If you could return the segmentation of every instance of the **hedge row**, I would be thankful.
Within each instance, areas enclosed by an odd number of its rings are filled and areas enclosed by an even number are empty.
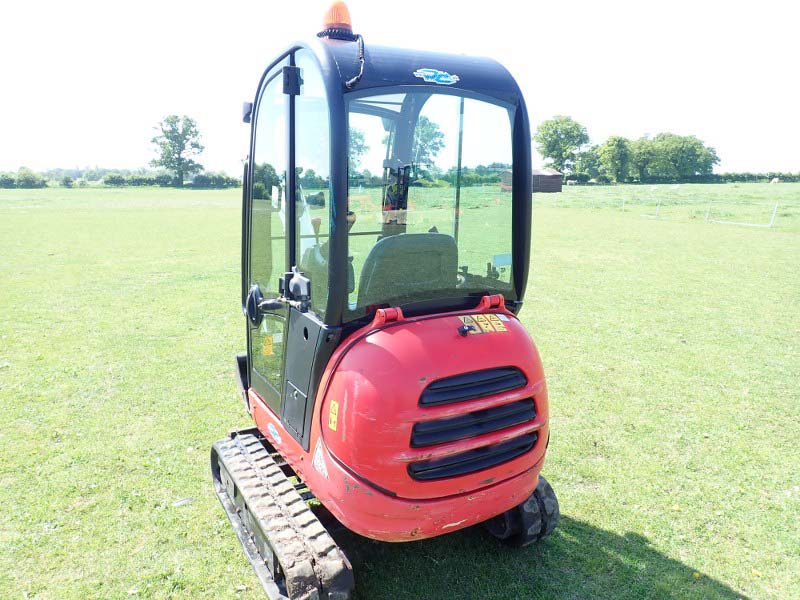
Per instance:
[[[47,187],[47,179],[27,168],[24,167],[19,169],[16,174],[6,173],[0,173],[0,188],[16,188],[31,189]]]
[[[114,173],[105,176],[102,181],[104,185],[115,187],[122,187],[126,186],[135,187],[148,186],[177,187],[178,183],[175,178],[168,174],[150,175],[123,175]],[[219,189],[237,187],[242,186],[239,179],[222,174],[206,173],[196,175],[188,186],[197,189]]]

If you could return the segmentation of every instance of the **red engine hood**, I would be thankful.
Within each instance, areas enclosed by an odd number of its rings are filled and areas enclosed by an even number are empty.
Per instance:
[[[352,335],[334,355],[323,381],[327,381],[320,416],[322,435],[331,453],[346,469],[375,486],[401,498],[418,499],[438,498],[472,491],[507,479],[530,469],[543,458],[548,438],[547,392],[540,357],[530,337],[514,315],[501,308],[436,316],[404,319],[375,328],[374,324]],[[521,401],[530,398],[534,400],[536,418],[473,437],[418,447],[411,447],[412,430],[416,423],[438,421]],[[432,382],[461,374],[513,366],[523,373],[525,381],[519,388],[484,396],[428,406],[419,405],[421,394]],[[536,440],[531,449],[505,462],[465,474],[421,481],[410,474],[409,465],[455,457],[479,448],[494,447],[526,435]],[[458,331],[466,322],[474,325],[474,331]]]

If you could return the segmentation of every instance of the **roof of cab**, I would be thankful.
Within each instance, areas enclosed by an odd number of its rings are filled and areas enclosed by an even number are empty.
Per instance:
[[[363,76],[351,91],[358,92],[367,89],[391,86],[420,86],[466,90],[492,97],[512,104],[517,102],[521,95],[518,85],[507,69],[498,62],[489,58],[378,46],[364,43],[365,63]],[[296,44],[308,48],[316,54],[328,76],[339,78],[343,92],[348,92],[344,83],[359,73],[358,43],[335,40],[315,40],[311,42]]]

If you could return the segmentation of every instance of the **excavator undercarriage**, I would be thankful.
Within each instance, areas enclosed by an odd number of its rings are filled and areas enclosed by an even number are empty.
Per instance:
[[[318,599],[343,600],[348,597],[354,585],[352,569],[346,558],[308,503],[313,496],[256,428],[231,433],[230,438],[214,443],[211,453],[211,466],[216,492],[249,559],[270,599]]]

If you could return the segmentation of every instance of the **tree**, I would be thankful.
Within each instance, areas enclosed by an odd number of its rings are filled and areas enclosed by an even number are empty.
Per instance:
[[[356,128],[351,127],[349,137],[349,168],[351,177],[357,173],[362,157],[369,149],[365,142],[365,136],[364,132]]]
[[[118,173],[110,173],[104,177],[102,181],[104,185],[117,187],[126,185],[127,181],[123,175]]]
[[[202,170],[202,166],[193,159],[205,149],[200,143],[200,135],[195,121],[187,116],[169,115],[155,128],[161,132],[150,141],[157,146],[158,158],[151,161],[151,166],[162,167],[174,173],[177,186],[182,188],[185,177]]]
[[[303,187],[307,190],[314,189],[319,189],[326,188],[328,185],[326,179],[316,174],[314,170],[310,168],[306,170],[298,168],[300,172],[298,174],[298,180]]]
[[[597,153],[599,160],[606,175],[613,181],[620,183],[625,181],[629,177],[631,157],[632,153],[629,140],[625,138],[617,136],[612,136],[603,144],[598,148]]]
[[[6,189],[10,189],[16,187],[16,181],[14,176],[10,174],[4,173],[0,173],[0,188]]]
[[[444,146],[444,134],[441,132],[440,127],[425,116],[419,116],[415,131],[412,149],[412,162],[418,165],[423,165],[434,167],[434,159]]]
[[[641,138],[633,141],[630,145],[631,149],[630,168],[632,177],[643,183],[648,180],[651,165],[656,161],[656,149],[652,140],[646,137]]]
[[[538,127],[533,139],[537,144],[537,150],[544,158],[549,160],[552,166],[563,173],[571,172],[577,158],[577,154],[583,146],[589,143],[589,138],[586,128],[568,116],[559,115],[543,122]]]
[[[573,173],[577,181],[584,183],[590,180],[597,180],[601,178],[601,163],[598,154],[598,147],[594,146],[577,154],[573,169]]]
[[[47,187],[47,181],[42,177],[27,167],[22,167],[17,171],[16,182],[16,187],[27,189]]]
[[[686,181],[698,176],[712,174],[713,166],[719,162],[716,152],[713,148],[706,147],[701,140],[694,136],[681,136],[669,133],[658,134],[654,140],[660,160],[659,164],[667,165],[664,175],[680,181]]]
[[[61,180],[61,185],[66,188],[72,188],[74,184],[74,180],[71,176],[67,175],[65,175]]]
[[[631,161],[632,175],[640,181],[663,182],[690,181],[712,174],[714,165],[719,163],[719,159],[714,148],[704,146],[703,142],[694,136],[682,136],[670,133],[662,133],[652,138],[642,138],[631,143],[632,156]]]
[[[273,187],[280,187],[282,183],[283,177],[278,175],[274,167],[268,163],[256,163],[254,166],[253,179],[253,199],[263,199],[272,198],[272,191]]]
[[[215,173],[202,173],[195,176],[192,181],[191,187],[198,189],[221,189],[240,186],[241,182],[237,178],[231,177],[224,173]]]

